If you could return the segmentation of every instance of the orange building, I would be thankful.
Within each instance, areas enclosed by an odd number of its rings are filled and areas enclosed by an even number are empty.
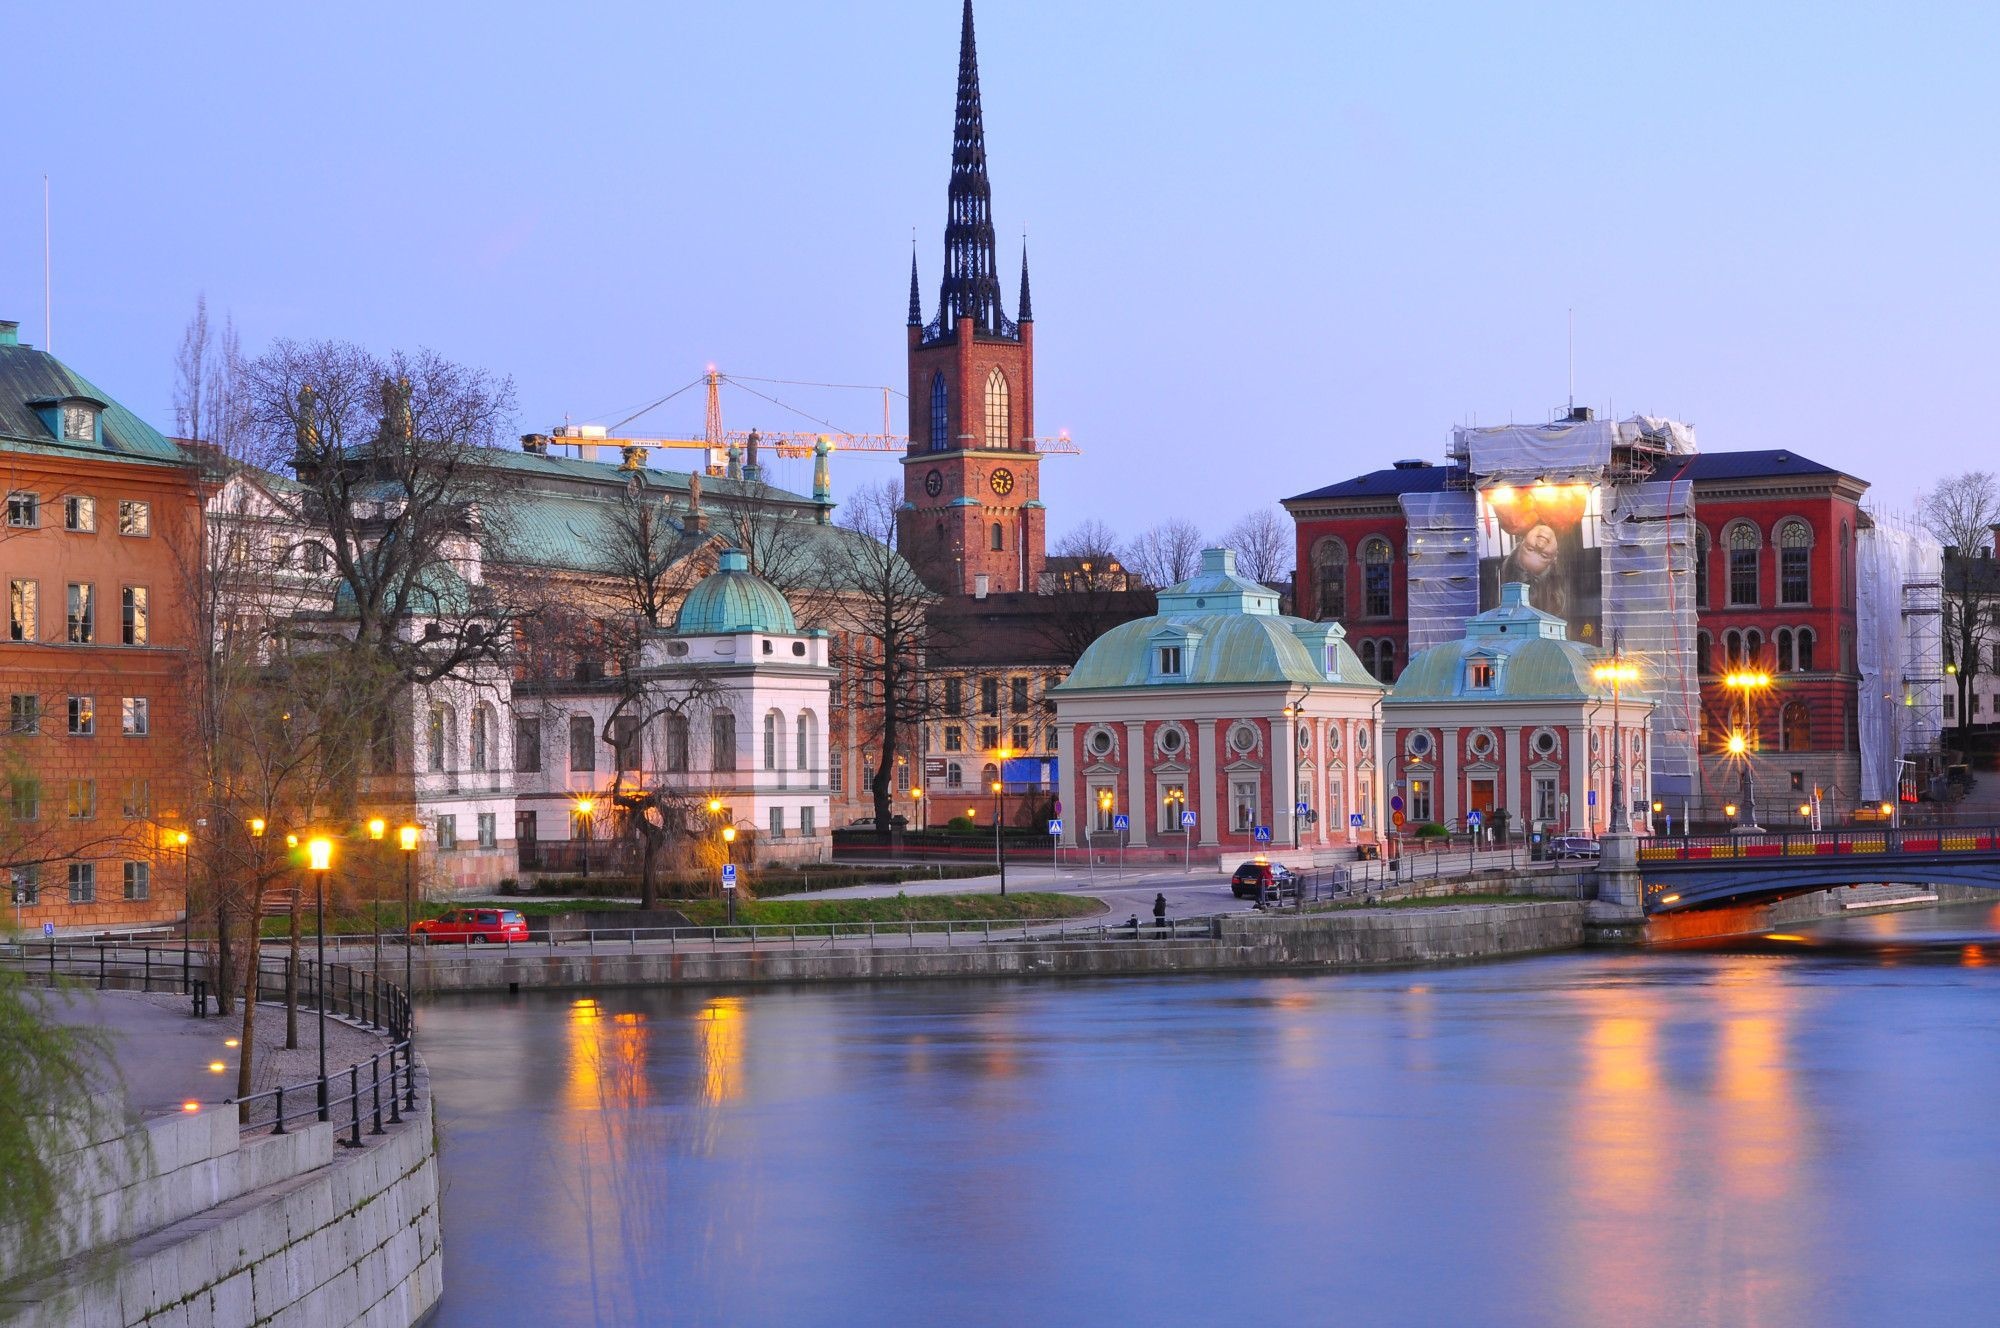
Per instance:
[[[8,629],[0,644],[0,687],[8,706],[0,746],[0,867],[8,872],[7,925],[30,931],[126,928],[177,922],[186,912],[185,835],[198,832],[183,813],[192,763],[188,676],[193,627],[184,559],[198,559],[203,529],[198,471],[176,445],[45,351],[20,344],[17,323],[0,320],[0,578],[7,597]]]

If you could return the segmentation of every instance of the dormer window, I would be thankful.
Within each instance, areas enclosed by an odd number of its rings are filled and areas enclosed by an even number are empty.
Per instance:
[[[1328,641],[1323,645],[1323,672],[1329,680],[1338,680],[1340,675],[1340,655],[1338,642]]]
[[[1494,686],[1496,670],[1494,660],[1488,657],[1473,657],[1466,661],[1466,685],[1469,690],[1489,690]]]
[[[96,442],[97,409],[91,405],[72,403],[63,406],[61,412],[62,436],[65,441]]]
[[[1180,676],[1182,672],[1182,648],[1178,646],[1163,646],[1157,652],[1158,673],[1163,676]]]

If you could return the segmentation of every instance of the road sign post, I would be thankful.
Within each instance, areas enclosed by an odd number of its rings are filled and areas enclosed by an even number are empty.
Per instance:
[[[1183,810],[1180,815],[1180,825],[1183,831],[1184,841],[1184,866],[1191,870],[1191,832],[1197,823],[1197,818],[1195,812]]]
[[[1059,817],[1048,820],[1048,834],[1051,840],[1052,869],[1059,869],[1058,855],[1060,839],[1063,833],[1063,822]]]
[[[728,924],[732,926],[736,923],[736,905],[738,880],[736,864],[726,862],[721,869],[721,885],[725,895]]]

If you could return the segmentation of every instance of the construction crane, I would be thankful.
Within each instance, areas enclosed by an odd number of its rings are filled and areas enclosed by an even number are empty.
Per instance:
[[[828,440],[836,451],[898,453],[906,451],[910,438],[891,432],[891,388],[882,387],[883,427],[880,433],[854,433],[830,427],[822,431],[725,430],[719,392],[725,381],[792,411],[781,401],[746,385],[746,380],[733,379],[711,366],[703,374],[707,395],[704,437],[695,438],[617,433],[627,423],[676,395],[657,402],[613,425],[561,425],[546,434],[525,434],[522,444],[531,451],[570,453],[583,460],[596,460],[599,448],[617,449],[622,459],[636,455],[625,449],[642,449],[637,458],[644,465],[651,448],[705,450],[704,468],[712,477],[726,474],[730,449],[747,449],[752,439],[781,458],[809,458],[820,438]],[[1081,455],[1065,430],[1052,437],[1030,439],[1036,452],[1047,455]],[[751,378],[748,382],[776,381]]]

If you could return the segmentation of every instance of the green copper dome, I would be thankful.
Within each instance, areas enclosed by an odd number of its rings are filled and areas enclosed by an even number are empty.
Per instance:
[[[683,600],[674,629],[680,635],[707,635],[757,631],[788,636],[797,632],[796,621],[787,600],[775,587],[749,571],[747,557],[741,550],[729,549],[721,552],[718,570],[698,583]]]

